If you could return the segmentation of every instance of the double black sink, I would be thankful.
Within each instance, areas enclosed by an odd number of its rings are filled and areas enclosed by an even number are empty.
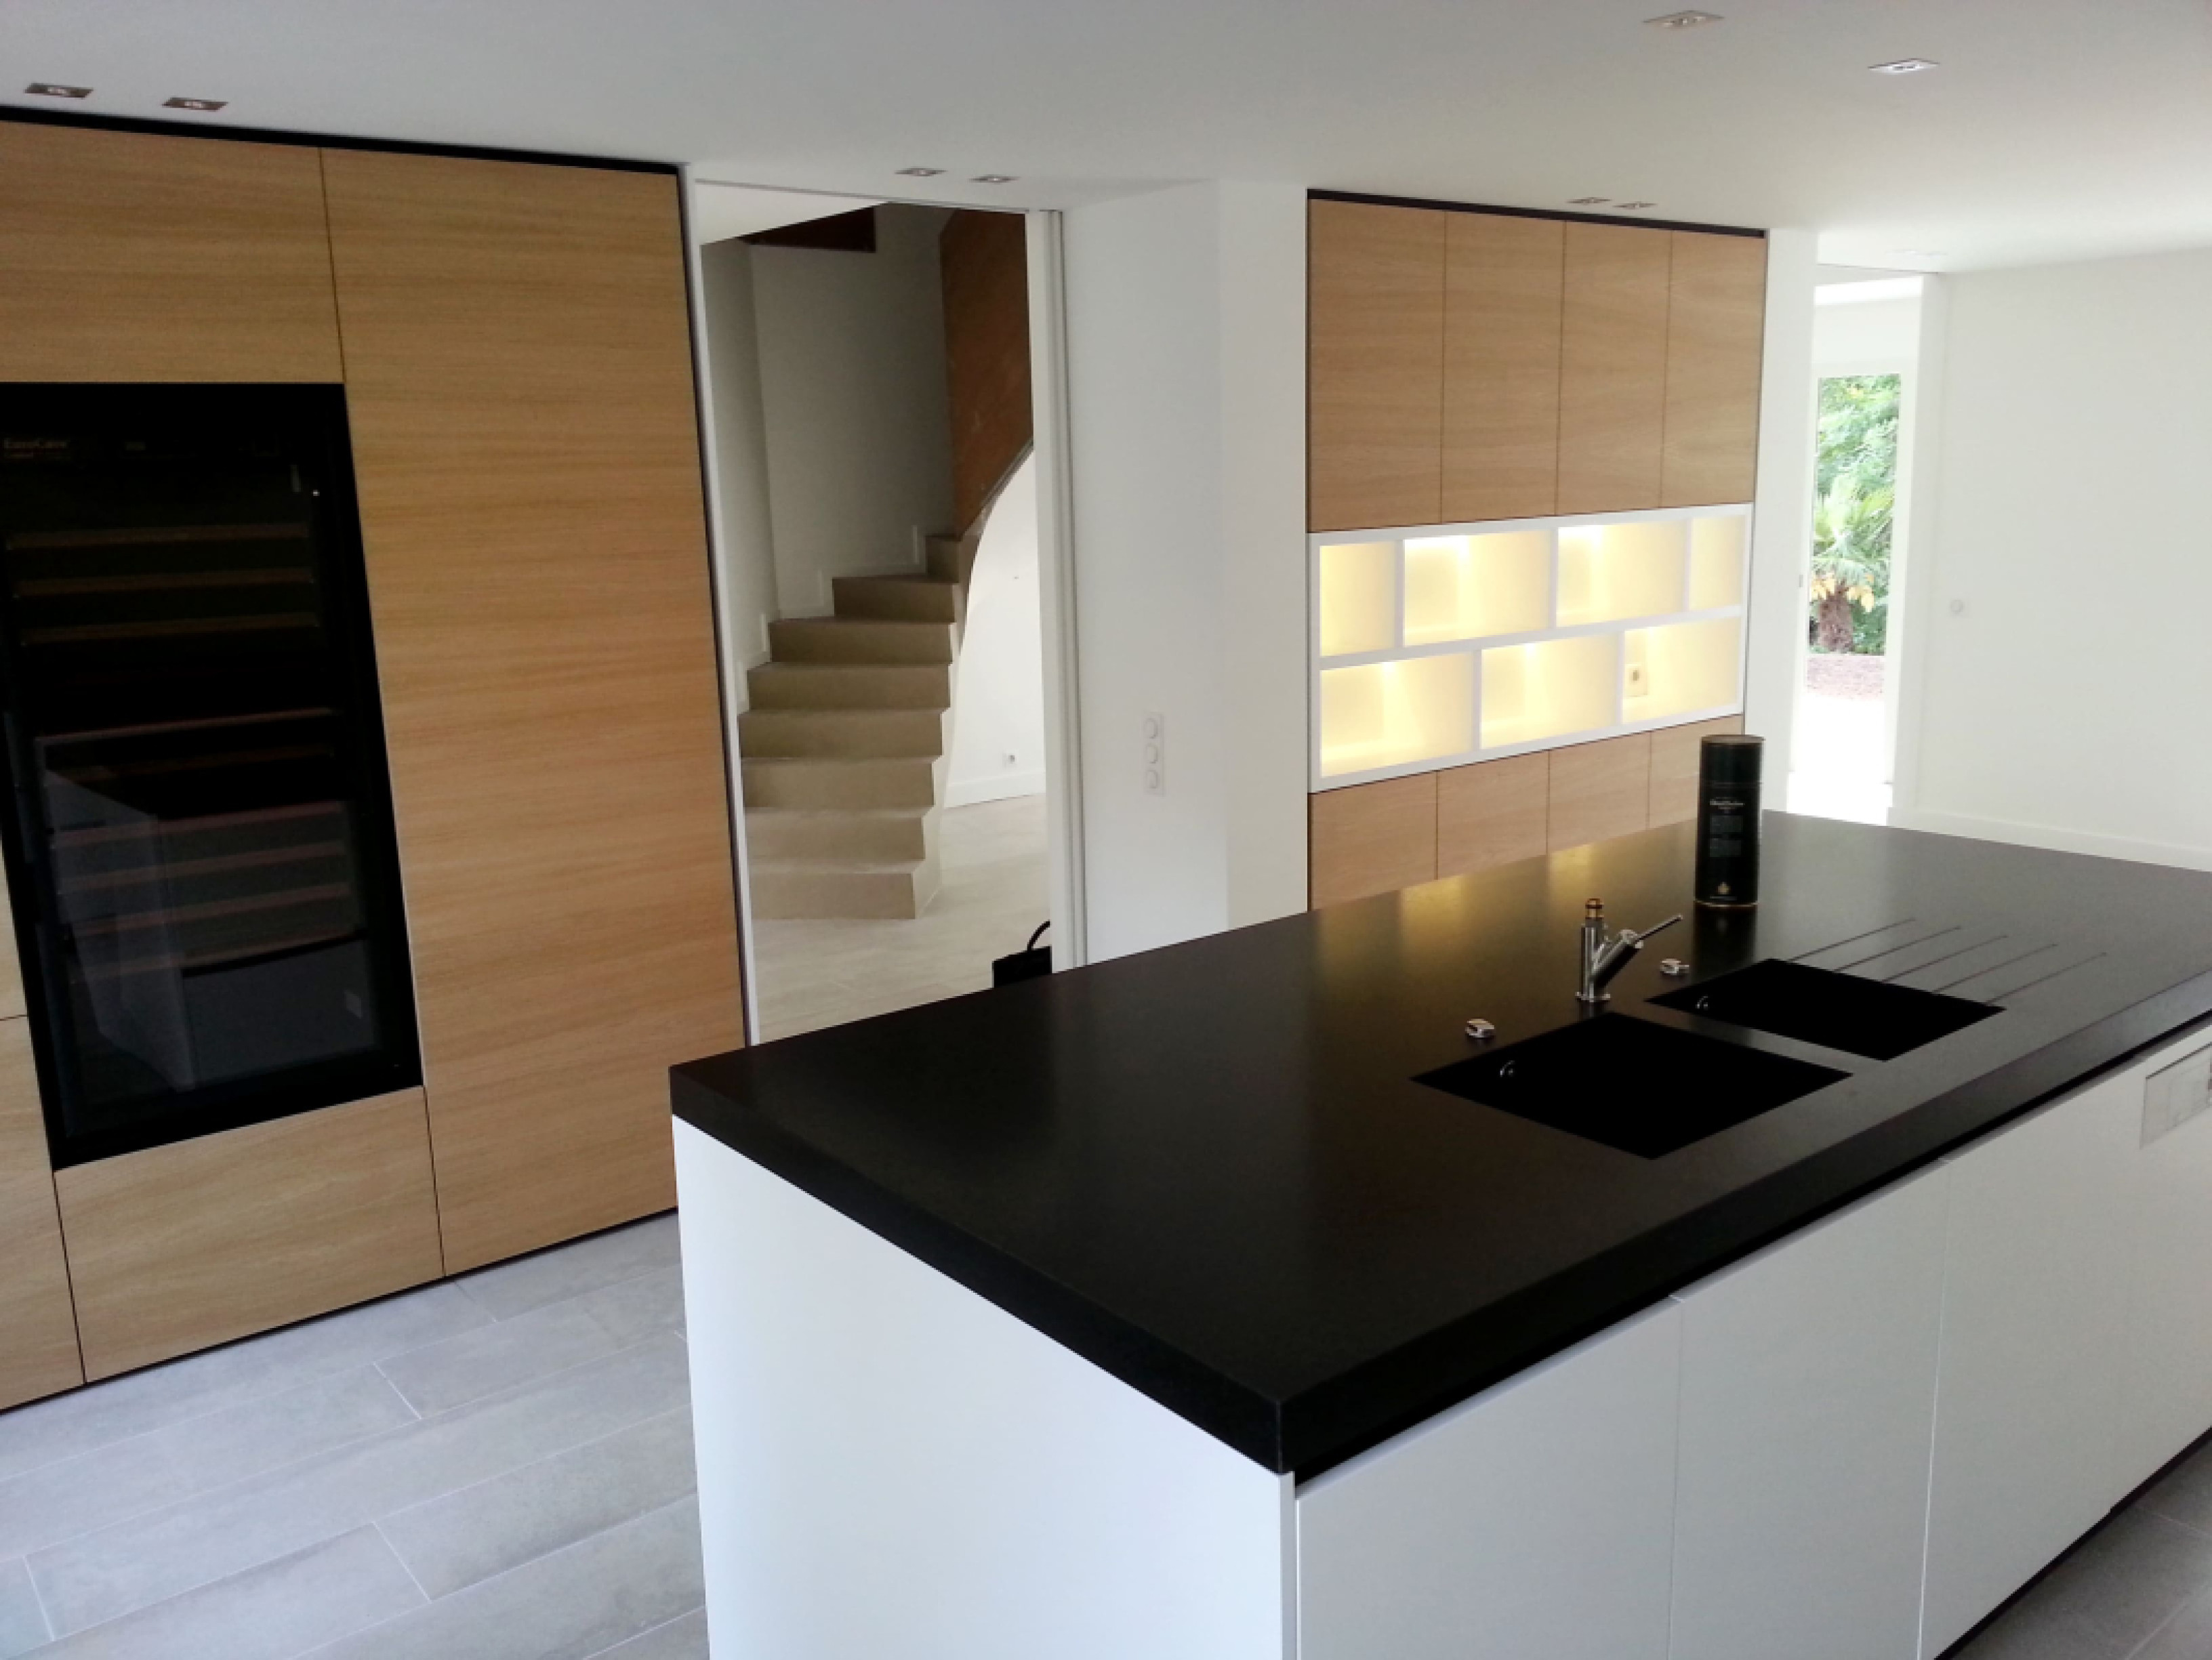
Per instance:
[[[1850,1076],[1844,1070],[1707,1033],[1610,1012],[1424,1074],[1416,1081],[1639,1156],[1656,1159]],[[2001,1012],[1996,1006],[1771,959],[1650,1002],[1697,1018],[1879,1062],[1891,1060]]]

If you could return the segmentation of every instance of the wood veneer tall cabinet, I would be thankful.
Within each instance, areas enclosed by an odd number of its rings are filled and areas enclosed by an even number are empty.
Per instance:
[[[671,1207],[675,1202],[665,1077],[672,1063],[742,1042],[733,883],[677,181],[661,173],[336,149],[324,155],[331,251],[416,990],[445,1265],[451,1273]]]

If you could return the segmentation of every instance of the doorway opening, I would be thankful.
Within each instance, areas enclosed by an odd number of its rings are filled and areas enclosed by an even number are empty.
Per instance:
[[[1902,614],[1910,482],[1910,434],[1919,338],[1921,279],[1856,271],[1816,289],[1812,554],[1787,802],[1790,811],[1878,824],[1889,821],[1894,768],[1897,677],[1890,646],[1892,618]]]
[[[1050,916],[1043,633],[1024,215],[813,197],[698,182],[693,186],[723,576],[722,620],[742,684],[733,687],[756,1041],[769,1040],[989,987],[995,960],[1018,953]]]

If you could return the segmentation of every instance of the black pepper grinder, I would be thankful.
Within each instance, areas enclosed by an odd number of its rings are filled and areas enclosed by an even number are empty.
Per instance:
[[[1759,901],[1761,780],[1764,739],[1746,734],[1705,737],[1701,743],[1694,896],[1698,905],[1715,908],[1748,908]]]

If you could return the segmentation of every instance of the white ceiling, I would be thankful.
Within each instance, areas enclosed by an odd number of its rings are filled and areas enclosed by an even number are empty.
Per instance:
[[[94,86],[90,112],[149,116],[171,94],[229,99],[218,121],[313,131],[695,161],[708,177],[786,188],[1009,205],[1062,205],[1178,180],[1219,177],[1525,206],[1559,206],[1577,195],[1654,201],[1667,218],[1820,229],[1825,258],[1854,265],[1951,269],[2212,244],[2212,8],[2203,0],[1697,0],[1725,22],[1672,33],[1641,22],[1686,0],[0,0],[0,101],[40,105],[11,90],[35,79]],[[1865,66],[1911,55],[1941,61],[1928,75],[1882,78]],[[943,167],[942,179],[898,179],[908,165]],[[967,183],[987,171],[1021,176],[1008,187]]]

